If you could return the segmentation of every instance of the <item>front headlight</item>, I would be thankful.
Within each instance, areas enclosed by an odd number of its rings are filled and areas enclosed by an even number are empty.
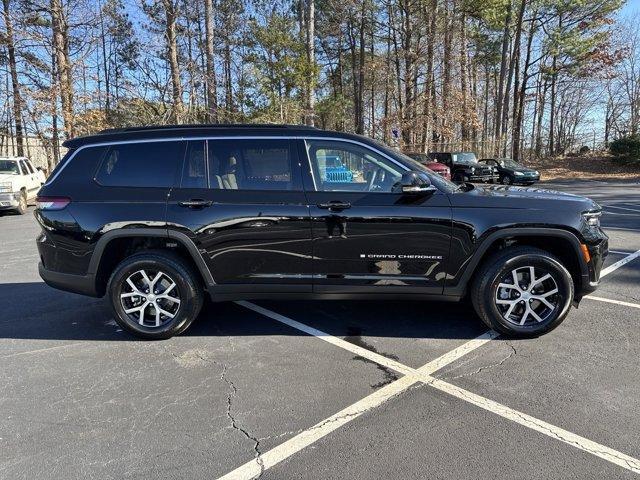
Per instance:
[[[475,173],[475,167],[471,167],[470,171],[472,175],[473,174]]]
[[[585,212],[582,214],[586,224],[590,227],[595,228],[599,228],[600,226],[600,219],[602,214],[601,210],[597,212]]]
[[[534,175],[538,175],[539,177],[539,174],[540,176],[539,171],[535,170],[537,171],[534,171]]]
[[[524,175],[522,172],[516,171],[514,172],[516,176],[520,176]]]

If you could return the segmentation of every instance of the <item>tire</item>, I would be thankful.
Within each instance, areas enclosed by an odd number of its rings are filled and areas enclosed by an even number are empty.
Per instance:
[[[509,175],[504,175],[501,179],[501,183],[504,185],[512,185],[514,181],[512,177]]]
[[[574,285],[571,275],[558,259],[546,251],[531,247],[510,247],[493,255],[484,262],[475,275],[471,288],[471,300],[475,310],[485,324],[500,333],[513,337],[535,337],[555,329],[567,316],[574,298]],[[534,268],[534,284],[531,290],[530,272],[530,268]],[[514,282],[513,271],[518,282]]]
[[[27,201],[26,192],[22,191],[19,200],[19,204],[17,208],[16,206],[15,212],[20,215],[24,215],[27,211],[28,206]]]
[[[140,338],[153,340],[166,339],[184,332],[196,318],[202,307],[204,294],[198,275],[180,257],[169,252],[139,252],[123,260],[114,270],[107,285],[107,294],[116,322],[125,330]],[[157,296],[148,289],[149,285],[154,285]],[[145,272],[147,281],[141,271]]]

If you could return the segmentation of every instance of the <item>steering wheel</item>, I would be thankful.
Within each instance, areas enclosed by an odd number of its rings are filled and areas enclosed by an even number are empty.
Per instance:
[[[373,170],[370,178],[368,184],[368,191],[373,192],[382,190],[382,186],[378,182],[384,182],[387,171],[379,167]]]

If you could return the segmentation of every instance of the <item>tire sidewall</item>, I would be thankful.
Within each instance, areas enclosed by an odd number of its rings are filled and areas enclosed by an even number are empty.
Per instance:
[[[526,254],[513,257],[505,262],[492,276],[490,282],[486,284],[485,308],[494,321],[502,330],[523,336],[535,336],[551,330],[561,323],[568,313],[573,301],[574,288],[571,276],[564,266],[551,257],[532,254]],[[526,266],[533,266],[537,268],[542,268],[552,275],[558,287],[560,300],[559,305],[549,318],[543,322],[522,326],[511,323],[504,319],[495,302],[498,285],[506,274],[517,268]]]
[[[22,193],[20,196],[19,205],[16,209],[16,212],[20,215],[22,215],[26,213],[28,205],[27,204],[26,194]]]
[[[198,286],[192,284],[187,273],[172,261],[164,261],[164,259],[148,257],[140,257],[124,261],[113,273],[108,286],[108,297],[117,322],[122,327],[140,337],[150,339],[159,339],[168,338],[185,329],[198,312],[198,308],[194,299],[197,294],[195,290]],[[131,274],[142,269],[161,270],[167,273],[176,284],[180,297],[181,302],[174,318],[159,327],[145,327],[129,319],[120,301],[120,295],[123,284]]]

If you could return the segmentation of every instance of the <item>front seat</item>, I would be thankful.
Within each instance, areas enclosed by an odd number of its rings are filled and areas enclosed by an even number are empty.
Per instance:
[[[222,184],[224,189],[238,189],[237,179],[236,177],[237,161],[235,157],[231,156],[228,160],[225,172],[221,177]]]

